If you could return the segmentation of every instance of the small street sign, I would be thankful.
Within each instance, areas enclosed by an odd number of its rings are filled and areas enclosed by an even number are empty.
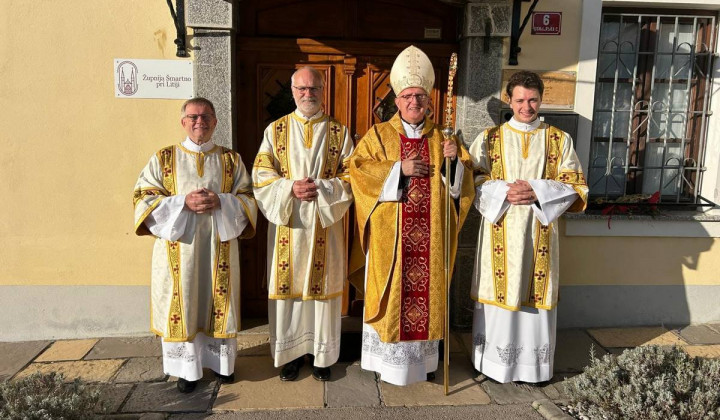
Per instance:
[[[531,34],[536,35],[561,35],[561,28],[562,12],[532,12],[532,25]]]

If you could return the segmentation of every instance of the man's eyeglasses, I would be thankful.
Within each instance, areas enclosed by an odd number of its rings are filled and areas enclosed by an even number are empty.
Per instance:
[[[322,86],[317,87],[313,86],[307,87],[309,86],[291,86],[295,89],[304,94],[309,92],[312,94],[316,94],[320,92],[323,88]]]
[[[398,97],[404,100],[404,101],[409,102],[413,99],[414,99],[418,102],[423,102],[425,101],[430,97],[426,94],[404,94],[406,95],[401,95]]]
[[[211,120],[215,118],[215,114],[188,114],[183,118],[187,118],[194,122],[201,118],[206,121],[207,121]]]

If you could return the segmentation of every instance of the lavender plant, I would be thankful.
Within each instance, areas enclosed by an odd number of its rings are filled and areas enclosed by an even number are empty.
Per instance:
[[[100,390],[92,390],[78,380],[68,384],[64,384],[63,375],[53,372],[48,374],[36,373],[22,379],[14,381],[7,381],[0,383],[0,419],[19,420],[37,420],[76,419],[81,420],[94,418],[94,412],[100,397]]]
[[[591,352],[591,364],[579,375],[567,381],[566,390],[571,398],[573,410],[593,419],[634,419],[661,420],[674,419],[681,420],[720,419],[720,360],[714,359],[693,358],[677,347],[642,346],[624,351],[620,356],[606,355],[599,359]]]

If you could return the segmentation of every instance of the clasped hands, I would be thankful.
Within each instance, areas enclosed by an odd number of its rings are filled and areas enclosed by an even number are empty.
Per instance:
[[[507,200],[514,205],[530,205],[537,201],[537,197],[531,186],[527,181],[518,179],[515,182],[507,184],[509,188],[507,192]]]
[[[424,177],[430,175],[430,167],[429,163],[425,161],[417,153],[409,158],[401,161],[401,166],[402,174],[407,177]],[[451,140],[443,141],[443,153],[444,157],[448,157],[454,160],[457,156],[457,144]]]
[[[212,191],[205,188],[201,188],[192,191],[185,196],[185,207],[195,213],[200,214],[213,210],[221,206],[219,196]]]
[[[312,177],[306,177],[306,178],[299,180],[294,181],[292,187],[292,192],[294,196],[302,201],[313,201],[318,195],[317,190],[317,186],[314,181]]]

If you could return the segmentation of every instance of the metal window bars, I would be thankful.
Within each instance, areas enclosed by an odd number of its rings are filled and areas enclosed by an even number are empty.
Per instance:
[[[701,205],[707,201],[699,194],[703,170],[711,88],[711,75],[716,28],[714,16],[641,14],[607,12],[603,14],[598,59],[589,179],[591,197],[609,200],[633,194],[651,194],[660,191],[660,203]]]

